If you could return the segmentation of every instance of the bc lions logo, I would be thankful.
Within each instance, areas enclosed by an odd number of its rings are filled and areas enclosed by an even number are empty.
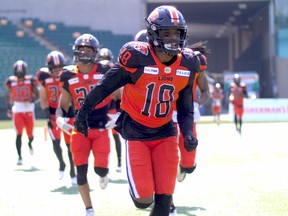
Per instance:
[[[147,56],[148,54],[148,47],[146,45],[140,44],[136,44],[134,47],[134,49],[142,53]]]

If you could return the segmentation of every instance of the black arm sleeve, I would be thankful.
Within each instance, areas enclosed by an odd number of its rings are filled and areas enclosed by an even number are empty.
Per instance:
[[[79,112],[80,112],[82,116],[86,116],[94,110],[95,106],[112,93],[116,90],[120,88],[131,81],[129,73],[117,64],[109,70],[103,77],[94,87],[89,93],[85,99]]]
[[[187,135],[193,136],[193,127],[194,117],[193,94],[192,90],[193,84],[190,84],[185,87],[180,93],[179,91],[179,97],[176,103],[177,113],[177,117],[180,130],[184,137]]]

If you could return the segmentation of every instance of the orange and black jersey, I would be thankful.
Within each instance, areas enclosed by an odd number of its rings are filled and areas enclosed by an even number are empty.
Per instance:
[[[107,72],[110,67],[109,65],[104,65],[99,63],[95,63],[90,72],[86,74],[80,73],[77,66],[70,67],[64,68],[64,69],[61,75],[59,85],[71,94],[76,112],[81,108],[81,105],[84,100],[93,87],[102,79],[103,75]],[[108,120],[107,111],[108,113],[108,105],[111,99],[110,95],[109,97],[102,98],[101,102],[94,108],[93,106],[93,112],[90,113],[88,117],[88,123],[90,128],[104,128]]]
[[[37,78],[30,75],[25,75],[24,79],[20,81],[17,77],[18,76],[10,76],[5,82],[5,84],[6,88],[10,89],[10,90],[12,94],[12,98],[14,102],[32,102],[33,100],[33,87],[38,85],[38,81]]]
[[[124,139],[133,139],[144,140],[159,139],[174,135],[176,134],[172,121],[172,112],[175,105],[179,114],[178,120],[181,130],[184,135],[188,134],[192,135],[193,123],[193,112],[192,89],[195,72],[200,71],[200,62],[198,58],[191,53],[183,53],[179,54],[170,62],[166,64],[161,63],[148,43],[140,42],[129,42],[122,47],[118,59],[118,63],[106,73],[100,82],[102,84],[96,86],[87,97],[83,106],[83,110],[91,112],[94,105],[99,103],[107,96],[120,87],[124,86],[121,102],[121,108],[123,111],[119,118],[115,129],[120,132]]]

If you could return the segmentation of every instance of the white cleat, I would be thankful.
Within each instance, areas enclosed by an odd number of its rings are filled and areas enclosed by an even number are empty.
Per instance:
[[[103,189],[104,190],[106,188],[109,181],[108,175],[104,176],[106,177],[100,177],[99,180],[99,184],[102,190]]]
[[[76,176],[72,177],[71,178],[71,182],[73,186],[77,186],[78,185],[77,178]]]
[[[183,182],[186,176],[186,172],[184,170],[183,171],[179,165],[177,176],[177,181],[179,182]]]
[[[33,156],[34,152],[33,148],[30,148],[29,150],[31,156],[32,154]]]
[[[59,180],[62,180],[64,177],[64,171],[59,170]]]
[[[17,165],[21,165],[19,166],[23,165],[23,163],[22,159],[18,159],[17,164]]]
[[[116,170],[116,172],[122,172],[122,167],[120,166],[118,166]]]
[[[85,216],[94,216],[94,212],[93,208],[89,208],[91,209],[86,209],[86,211]]]

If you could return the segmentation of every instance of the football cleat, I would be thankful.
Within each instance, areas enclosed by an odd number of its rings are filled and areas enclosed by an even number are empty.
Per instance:
[[[71,177],[71,182],[73,186],[77,186],[78,184],[77,177],[75,176],[73,177]]]
[[[18,165],[23,165],[23,163],[22,159],[18,159],[17,164]]]
[[[88,208],[90,209],[86,209],[86,213],[85,216],[94,216],[94,212],[93,208]]]
[[[99,184],[102,190],[103,189],[104,190],[106,188],[109,181],[108,175],[104,176],[106,177],[100,177],[99,180]]]
[[[186,176],[186,172],[183,170],[181,166],[180,165],[178,169],[177,180],[179,182],[183,182]]]

